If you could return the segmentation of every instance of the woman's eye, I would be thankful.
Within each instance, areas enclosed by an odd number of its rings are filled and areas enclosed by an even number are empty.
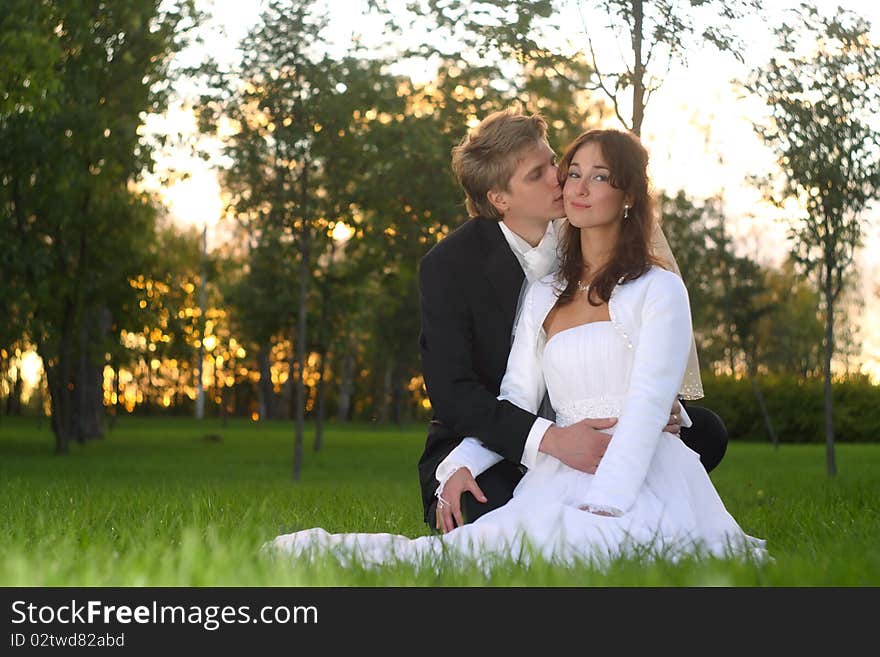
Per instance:
[[[605,174],[595,174],[591,179],[597,182],[605,182],[608,180],[608,176]]]
[[[579,178],[579,174],[577,172],[571,171],[570,171],[567,176],[569,178]]]

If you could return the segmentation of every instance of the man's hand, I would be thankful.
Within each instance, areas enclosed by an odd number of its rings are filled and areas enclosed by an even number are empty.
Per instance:
[[[439,496],[436,511],[436,527],[442,533],[447,533],[456,527],[464,524],[461,512],[461,497],[464,492],[471,492],[479,502],[484,503],[488,501],[467,467],[461,467],[448,478]]]
[[[539,451],[545,453],[558,459],[568,466],[583,472],[593,474],[606,450],[611,438],[608,434],[604,433],[599,429],[608,429],[616,424],[617,418],[606,418],[596,419],[588,418],[564,428],[553,425],[547,429],[539,446]]]
[[[682,407],[679,401],[675,400],[673,404],[668,424],[664,427],[663,431],[675,435],[679,435],[682,425],[681,413]]]
[[[564,428],[553,425],[547,429],[539,446],[539,451],[555,457],[570,467],[587,473],[594,474],[610,442],[611,436],[599,430],[611,428],[617,422],[617,418],[588,418]],[[663,430],[674,435],[679,435],[682,426],[681,413],[682,407],[678,400],[674,400],[668,423]]]

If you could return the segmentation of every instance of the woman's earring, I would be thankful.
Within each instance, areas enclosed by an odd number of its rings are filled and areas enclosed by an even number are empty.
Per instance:
[[[624,211],[623,218],[625,221],[628,217],[628,211],[630,206],[626,205],[624,207]]]

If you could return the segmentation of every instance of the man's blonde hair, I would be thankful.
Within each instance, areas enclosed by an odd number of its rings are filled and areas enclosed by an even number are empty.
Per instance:
[[[490,190],[507,191],[511,178],[526,149],[534,147],[539,140],[546,140],[547,124],[544,118],[537,114],[528,116],[515,107],[491,113],[474,129],[467,134],[457,146],[452,149],[452,165],[454,173],[465,191],[467,212],[471,217],[478,216],[500,220],[502,215],[486,196]]]

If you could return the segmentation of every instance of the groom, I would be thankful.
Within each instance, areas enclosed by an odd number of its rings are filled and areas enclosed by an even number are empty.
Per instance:
[[[497,398],[506,366],[519,303],[526,285],[556,269],[557,219],[564,214],[555,156],[546,139],[546,122],[540,117],[507,110],[490,114],[453,150],[452,167],[465,192],[469,220],[432,248],[421,261],[419,275],[421,315],[420,350],[425,384],[435,413],[418,467],[426,522],[444,532],[505,504],[525,471],[534,464],[538,452],[546,453],[581,471],[594,473],[611,437],[599,430],[612,427],[616,419],[588,419],[564,428]],[[718,465],[726,449],[727,437],[723,424],[711,411],[691,406],[680,420],[677,402],[666,430],[679,433],[688,446],[698,452],[707,471]],[[504,458],[474,479],[467,463],[445,463],[446,456],[466,437],[473,437]],[[691,428],[678,426],[689,416]]]

